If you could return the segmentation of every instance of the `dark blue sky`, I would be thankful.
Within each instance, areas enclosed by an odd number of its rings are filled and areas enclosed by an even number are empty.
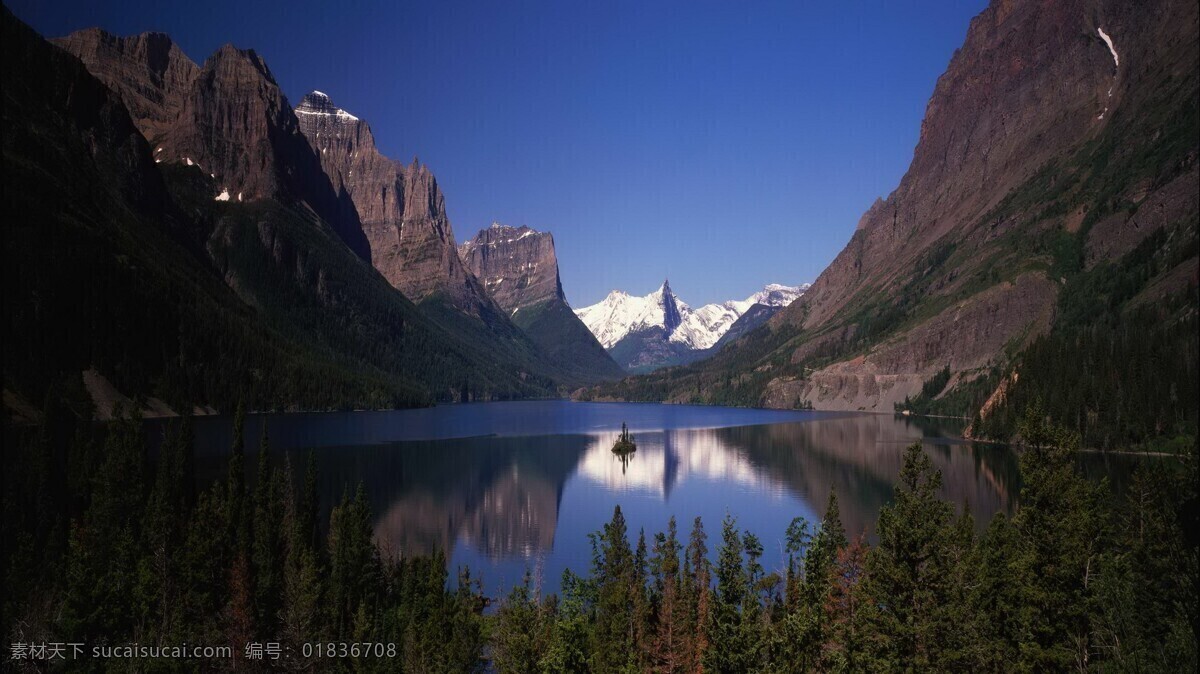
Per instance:
[[[614,287],[641,294],[654,290],[668,274],[676,293],[693,305],[746,296],[767,282],[811,282],[843,247],[869,203],[893,190],[911,158],[927,99],[984,0],[809,2],[495,2],[381,3],[312,1],[105,2],[6,0],[16,14],[48,37],[95,25],[121,35],[153,30],[168,32],[197,63],[226,41],[261,52],[293,104],[312,88],[326,91],[338,105],[370,122],[383,153],[408,161],[417,154],[438,176],[460,242],[494,220],[554,231],[567,298],[577,307],[596,302]]]

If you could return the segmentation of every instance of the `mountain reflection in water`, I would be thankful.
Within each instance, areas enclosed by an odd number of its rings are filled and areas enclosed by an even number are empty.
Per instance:
[[[416,555],[442,551],[454,565],[466,564],[490,582],[517,582],[527,568],[538,567],[550,590],[566,567],[583,571],[592,557],[587,534],[600,528],[618,503],[625,511],[632,533],[643,527],[649,536],[665,527],[669,516],[676,516],[684,536],[694,516],[702,516],[713,539],[726,512],[768,542],[780,539],[792,517],[821,518],[830,489],[837,491],[846,531],[871,533],[880,508],[890,499],[905,445],[921,437],[943,476],[943,497],[969,506],[982,524],[995,512],[1008,509],[1018,488],[1017,462],[1011,450],[946,441],[940,431],[882,415],[859,415],[755,426],[637,432],[638,450],[624,463],[610,450],[619,432],[411,441],[361,447],[337,447],[316,449],[323,507],[327,509],[361,481],[371,499],[377,542],[391,555]],[[302,465],[303,457],[296,453],[292,465]]]
[[[669,517],[676,516],[681,538],[686,538],[694,517],[703,517],[711,549],[715,549],[723,516],[736,516],[740,528],[757,533],[766,548],[765,565],[774,569],[783,564],[782,537],[792,517],[820,520],[831,488],[837,491],[846,532],[871,537],[880,508],[891,499],[906,445],[920,439],[943,476],[942,498],[970,508],[981,530],[998,511],[1010,511],[1019,492],[1018,460],[1013,449],[951,440],[957,427],[885,415],[804,413],[646,405],[589,405],[550,401],[529,403],[464,406],[448,409],[443,420],[435,412],[268,417],[273,447],[287,455],[299,480],[309,451],[315,454],[323,513],[362,483],[371,502],[377,541],[389,555],[444,553],[452,566],[467,565],[493,589],[519,581],[527,568],[538,573],[545,591],[554,591],[564,568],[585,571],[593,555],[587,534],[599,530],[620,504],[633,537],[643,528],[648,536],[665,529]],[[197,433],[210,476],[222,475],[228,423],[202,421]],[[623,463],[611,450],[625,418],[636,436],[637,450]],[[246,427],[250,448],[263,418],[251,418]],[[1110,475],[1126,468],[1107,462],[1091,472]],[[495,435],[478,435],[490,428],[488,419],[502,419]],[[422,424],[416,431],[406,420],[415,418]],[[455,438],[466,429],[476,435]],[[408,439],[425,432],[430,439]]]

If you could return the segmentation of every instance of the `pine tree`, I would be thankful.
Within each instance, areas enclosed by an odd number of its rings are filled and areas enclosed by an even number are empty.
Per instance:
[[[616,505],[611,522],[605,525],[599,537],[596,611],[592,650],[592,664],[596,672],[611,672],[620,671],[633,664],[635,657],[633,606],[633,593],[636,575],[634,555],[627,538],[627,526],[620,507]]]
[[[681,594],[684,611],[683,623],[687,631],[683,643],[687,671],[700,671],[709,645],[707,633],[712,607],[711,568],[708,559],[707,536],[700,517],[695,517],[685,557],[685,564]]]
[[[1088,606],[1101,538],[1101,526],[1095,515],[1100,509],[1092,488],[1074,472],[1072,456],[1079,446],[1078,435],[1047,423],[1037,406],[1030,408],[1020,426],[1020,434],[1026,445],[1021,457],[1022,484],[1020,505],[1013,522],[1019,537],[1016,567],[1021,578],[1019,668],[1025,671],[1059,670],[1087,663],[1090,656]]]
[[[702,661],[706,672],[746,672],[752,664],[751,646],[747,642],[742,619],[743,604],[749,593],[743,557],[743,542],[732,515],[727,515],[722,522],[722,543],[718,551],[715,575],[717,584],[712,609],[707,625],[707,639],[711,647],[705,651]]]
[[[142,555],[141,532],[145,493],[143,476],[144,452],[140,418],[136,415],[116,421],[108,432],[104,447],[104,459],[94,478],[91,503],[81,522],[73,524],[68,559],[68,581],[64,623],[71,633],[86,639],[101,639],[116,634],[127,634],[133,623],[134,604],[128,599],[136,590],[138,561]]]
[[[830,571],[830,582],[823,608],[827,630],[821,654],[821,670],[835,672],[856,672],[871,669],[866,652],[866,642],[868,630],[867,617],[871,600],[866,591],[865,575],[868,550],[863,535],[840,550]]]
[[[352,499],[345,495],[342,502],[330,515],[328,551],[329,555],[329,593],[330,627],[335,638],[348,638],[351,634],[352,623],[361,603],[370,602],[375,597],[380,580],[381,568],[378,549],[373,542],[370,511],[364,488],[360,485]],[[368,605],[367,609],[373,612],[376,607]],[[444,565],[440,573],[444,574]]]
[[[937,497],[942,478],[918,442],[905,449],[899,484],[895,490],[893,503],[883,508],[879,517],[878,529],[879,543],[868,558],[868,594],[877,602],[878,610],[874,612],[874,628],[879,638],[875,655],[886,668],[938,669],[944,666],[943,655],[946,630],[951,628],[946,619],[945,607],[948,601],[949,558],[947,539],[953,509]]]
[[[502,600],[493,622],[492,641],[493,666],[500,672],[537,672],[545,653],[546,644],[540,642],[541,631],[540,608],[532,595],[530,574],[526,572],[522,583],[513,587],[506,598]]]
[[[687,661],[686,642],[686,610],[682,593],[679,556],[681,547],[678,540],[676,520],[673,516],[669,519],[667,532],[656,534],[650,565],[653,582],[653,605],[656,619],[651,651],[651,666],[655,671],[671,673],[683,671]]]
[[[271,464],[268,431],[264,420],[257,465],[257,471],[253,502],[254,514],[252,526],[253,536],[252,563],[256,617],[263,634],[274,634],[277,622],[282,592],[281,572],[283,565],[283,543],[282,528],[284,507],[281,480]]]

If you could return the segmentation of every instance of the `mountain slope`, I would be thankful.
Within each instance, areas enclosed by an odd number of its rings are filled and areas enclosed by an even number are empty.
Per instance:
[[[459,247],[459,253],[468,269],[484,284],[492,298],[539,347],[556,366],[570,373],[574,380],[585,383],[621,377],[624,373],[570,308],[562,289],[553,237],[549,232],[538,232],[527,227],[514,228],[495,223]]]
[[[698,366],[606,392],[610,395],[723,401],[783,407],[809,401],[819,408],[890,410],[920,395],[923,385],[947,368],[952,375],[938,398],[959,413],[974,414],[1002,381],[1018,370],[1021,383],[1053,396],[1040,371],[1021,365],[1032,346],[1055,340],[1071,342],[1069,314],[1082,293],[1114,315],[1105,334],[1092,336],[1118,350],[1122,331],[1141,330],[1149,343],[1181,323],[1194,324],[1197,189],[1197,15],[1194,3],[1164,0],[1133,6],[1112,2],[1066,0],[1040,1],[995,2],[972,22],[965,41],[934,88],[910,168],[892,194],[870,206],[848,243],[804,297],[756,331]],[[1152,389],[1177,392],[1163,428],[1195,426],[1195,413],[1183,411],[1182,401],[1196,401],[1195,341],[1162,337],[1176,353],[1169,367],[1156,366]],[[1149,320],[1130,314],[1132,297],[1153,288],[1164,301]],[[1104,286],[1105,273],[1132,265],[1142,270],[1119,294]],[[1092,415],[1130,394],[1111,388],[1072,413]],[[1135,357],[1125,352],[1085,357],[1067,347],[1078,369]],[[1003,390],[990,406],[1003,405]],[[1139,266],[1131,255],[1154,263]]]
[[[295,115],[264,61],[256,52],[224,45],[198,68],[165,35],[152,33],[123,38],[90,28],[56,40],[59,45],[80,57],[92,72],[120,95],[128,108],[135,110],[140,130],[154,146],[155,162],[198,166],[217,181],[213,197],[242,202],[268,198],[283,202],[301,201],[332,227],[348,246],[364,259],[370,254],[355,209],[335,193],[318,160],[301,132]]]
[[[13,212],[31,211],[36,238],[18,241],[24,258],[13,260],[10,269],[23,271],[18,313],[9,324],[62,334],[62,340],[24,341],[31,370],[14,385],[38,396],[34,363],[55,372],[77,373],[92,366],[128,396],[156,395],[172,404],[199,403],[225,407],[245,393],[254,405],[311,407],[423,405],[433,401],[544,396],[557,390],[527,340],[513,325],[510,350],[498,352],[469,331],[449,331],[426,316],[360,258],[315,210],[322,191],[304,192],[313,181],[335,194],[266,68],[249,53],[223,48],[187,88],[183,110],[167,134],[198,143],[212,131],[187,132],[189,106],[215,116],[242,114],[238,129],[197,155],[233,161],[229,174],[221,160],[209,167],[189,155],[181,162],[157,160],[120,103],[138,83],[126,81],[126,93],[115,95],[89,75],[76,59],[49,45],[9,15],[16,39],[5,44],[40,54],[6,59],[6,64],[38,61],[73,71],[72,79],[15,71],[5,93],[13,102],[6,110],[6,155],[13,185],[24,185],[44,173],[56,175],[70,167],[96,180],[65,175],[55,180],[54,198],[37,188],[11,194]],[[81,134],[52,112],[64,106],[101,130],[126,129],[126,158],[112,166],[104,143],[90,139],[83,145],[96,158],[69,157],[52,166],[34,138],[53,148]],[[118,279],[77,293],[89,300],[84,309],[58,285],[98,265],[96,277]],[[73,317],[92,327],[97,336],[90,345],[71,327]],[[228,191],[254,184],[270,187],[239,200]],[[97,206],[108,185],[115,185],[118,201]],[[140,325],[139,339],[122,340],[119,335]],[[125,64],[115,72],[136,74],[145,70]],[[91,106],[104,106],[101,124]],[[27,194],[40,194],[40,202],[29,203]]]
[[[152,142],[168,132],[183,111],[184,96],[200,73],[200,67],[188,58],[168,36],[162,33],[146,33],[126,38],[116,36],[97,28],[90,28],[51,41],[79,58],[93,75],[120,96],[132,119],[144,136]]]
[[[325,93],[315,91],[306,95],[296,110],[301,129],[313,147],[335,190],[349,200],[358,214],[373,264],[390,283],[417,303],[437,293],[468,315],[477,316],[494,311],[481,284],[463,265],[459,258],[453,232],[446,215],[444,198],[430,169],[414,160],[409,166],[386,158],[377,150],[369,124],[335,105]]]
[[[46,42],[3,7],[0,13],[0,42],[3,46],[3,168],[5,228],[5,393],[37,403],[50,397],[74,400],[85,417],[89,406],[79,373],[92,369],[135,398],[155,396],[182,412],[195,403],[229,409],[243,395],[253,405],[323,408],[345,405],[413,405],[431,400],[420,382],[358,363],[348,366],[282,336],[237,298],[209,265],[175,237],[192,229],[174,203],[151,155],[151,149],[131,120],[120,98],[90,75],[77,59]]]

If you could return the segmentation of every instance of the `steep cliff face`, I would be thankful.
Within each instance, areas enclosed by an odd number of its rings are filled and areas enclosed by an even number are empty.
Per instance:
[[[200,68],[183,53],[166,34],[150,32],[121,38],[98,28],[89,28],[51,41],[78,57],[94,76],[119,95],[142,134],[152,143],[166,132],[182,112],[185,93],[199,74]]]
[[[550,232],[538,232],[524,226],[516,228],[495,223],[489,228],[483,230],[459,247],[459,253],[465,264],[481,281],[491,297],[510,314],[522,307],[528,307],[552,299],[564,301],[553,237]]]
[[[763,401],[777,407],[799,398],[827,408],[891,410],[894,404],[919,391],[922,381],[946,366],[966,381],[1051,329],[1059,294],[1084,245],[1094,258],[1117,259],[1155,230],[1196,211],[1195,140],[1163,149],[1159,138],[1181,132],[1164,118],[1195,102],[1195,6],[1168,0],[1134,8],[1100,0],[1015,1],[996,2],[972,21],[964,44],[937,83],[926,112],[912,164],[894,192],[867,210],[848,244],[800,302],[780,314],[775,325],[802,335],[781,352],[792,366],[818,365],[811,377],[784,374],[767,384]],[[853,358],[821,366],[817,345]],[[1137,219],[1144,227],[1120,227],[1142,203],[1157,205]]]
[[[77,386],[96,397],[99,382],[111,399],[159,398],[179,412],[203,404],[229,410],[242,397],[258,408],[411,405],[429,402],[425,371],[411,365],[391,368],[404,357],[416,360],[424,342],[444,346],[449,340],[380,279],[378,283],[392,298],[376,296],[391,314],[386,337],[361,350],[349,338],[332,348],[298,322],[287,323],[248,306],[234,287],[248,287],[266,270],[257,260],[227,277],[218,274],[203,248],[178,240],[178,233],[200,229],[190,216],[227,208],[212,198],[210,177],[186,166],[155,165],[150,146],[129,115],[120,96],[91,75],[79,59],[48,43],[0,6],[0,66],[3,82],[3,213],[21,215],[4,220],[4,340],[10,358],[5,365],[5,399],[50,400],[62,396],[62,386]],[[196,183],[196,208],[181,207],[174,176]],[[348,317],[328,308],[305,306],[307,319],[331,325]],[[337,265],[321,262],[328,286],[337,292]],[[258,204],[237,206],[246,215],[272,219]],[[369,333],[371,320],[359,320],[346,334]],[[365,269],[343,246],[334,245],[338,255]],[[336,243],[332,233],[305,223],[306,229]],[[254,234],[254,220],[237,229]],[[98,403],[97,414],[110,411]]]
[[[938,81],[926,111],[912,163],[896,189],[885,199],[876,201],[862,217],[848,247],[838,255],[797,308],[784,314],[796,323],[809,328],[826,323],[864,287],[886,288],[905,279],[920,256],[946,234],[958,239],[982,225],[993,229],[987,236],[996,237],[1009,222],[986,221],[985,215],[1051,160],[1064,158],[1104,131],[1124,99],[1134,55],[1127,52],[1124,68],[1119,68],[1102,35],[1112,34],[1131,53],[1136,42],[1150,36],[1134,34],[1133,16],[1116,4],[1089,0],[1058,0],[1053,2],[997,1],[972,20],[965,40]]]
[[[953,375],[945,392],[994,388],[998,370],[1008,372],[1028,346],[1062,329],[1064,308],[1090,293],[1108,294],[1097,307],[1119,307],[1118,298],[1104,287],[1108,267],[1128,264],[1130,254],[1156,260],[1134,283],[1184,292],[1189,284],[1200,190],[1197,186],[1197,7],[1181,0],[1160,0],[1134,5],[1106,0],[997,0],[971,22],[965,41],[934,88],[910,167],[893,193],[869,206],[841,252],[804,295],[767,324],[686,373],[674,372],[668,399],[725,400],[784,407],[811,401],[817,408],[892,411],[895,404],[919,393],[923,383],[948,366]]]
[[[192,165],[215,180],[213,200],[246,202],[262,199],[303,202],[325,221],[358,256],[368,258],[367,243],[351,203],[338,198],[311,147],[299,129],[298,120],[263,59],[255,52],[225,45],[207,59],[202,68],[194,65],[166,35],[149,33],[119,39],[95,28],[58,39],[57,44],[78,56],[89,70],[117,93],[126,104],[143,135],[153,143],[155,162]]]
[[[390,283],[415,302],[437,295],[471,316],[485,317],[494,310],[482,285],[464,266],[458,255],[454,234],[446,213],[444,197],[432,173],[415,159],[410,165],[392,161],[377,150],[372,132],[366,122],[334,105],[326,93],[315,91],[305,96],[296,110],[300,128],[319,157],[322,167],[340,196],[352,203],[359,219],[372,264]]]
[[[127,396],[156,395],[169,402],[200,401],[222,407],[238,395],[251,396],[264,404],[313,408],[403,406],[439,400],[479,400],[550,395],[574,384],[478,289],[485,320],[470,318],[441,300],[416,306],[356,254],[370,256],[349,193],[335,189],[265,64],[254,52],[223,47],[191,79],[163,77],[159,97],[136,97],[145,89],[153,50],[130,47],[98,50],[88,65],[23,28],[29,39],[5,40],[6,73],[24,64],[43,64],[6,75],[6,185],[16,186],[12,211],[34,213],[7,268],[23,279],[13,303],[29,315],[9,324],[29,327],[19,351],[30,367],[21,382],[38,381],[38,371],[58,373],[57,359],[76,374],[92,368]],[[405,210],[415,219],[445,217],[440,193],[428,172],[417,166],[395,168]],[[149,145],[121,102],[128,98],[146,106],[153,121],[175,117]],[[447,264],[463,269],[447,225]],[[179,100],[178,114],[155,109],[151,102]],[[111,90],[88,73],[85,66],[110,74]],[[67,290],[81,278],[94,279],[85,289]],[[43,71],[62,67],[63,80]],[[8,139],[22,139],[10,154]]]
[[[459,253],[468,269],[482,281],[493,299],[554,363],[572,373],[579,382],[587,383],[620,377],[623,372],[566,302],[561,284],[553,237],[549,232],[538,232],[527,227],[516,228],[495,223],[459,247]]]

